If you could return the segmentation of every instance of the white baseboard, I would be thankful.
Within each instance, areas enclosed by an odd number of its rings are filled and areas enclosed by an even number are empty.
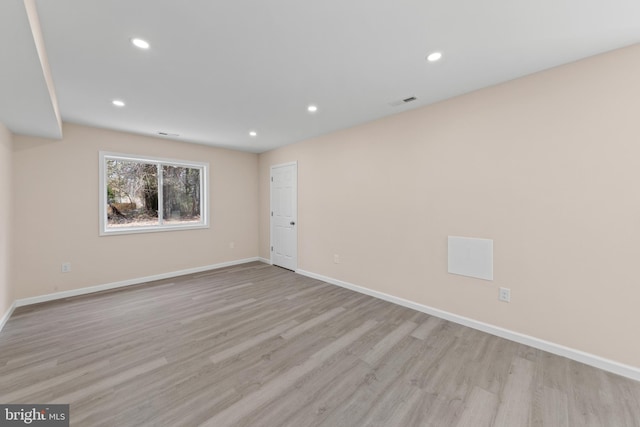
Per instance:
[[[0,333],[9,319],[13,312],[16,307],[16,302],[14,301],[3,316],[0,319]]]
[[[357,292],[403,306],[487,333],[574,360],[603,370],[635,380],[640,382],[640,368],[624,364],[595,355],[513,331],[424,305],[408,300],[329,277],[303,270],[297,269],[296,273],[313,278]]]
[[[265,258],[260,257],[259,256],[258,261],[271,265],[272,265],[271,260]]]
[[[82,295],[92,293],[134,285],[159,280],[176,277],[189,274],[202,272],[261,260],[257,257],[243,259],[188,269],[154,275],[93,286],[77,289],[59,292],[33,297],[19,299],[14,302],[15,307],[18,307]]]

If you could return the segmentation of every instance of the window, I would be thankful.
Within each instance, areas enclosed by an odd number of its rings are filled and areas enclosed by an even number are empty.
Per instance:
[[[101,235],[173,230],[208,227],[207,196],[208,164],[202,163],[107,153],[100,152],[100,178],[101,182],[100,211]]]

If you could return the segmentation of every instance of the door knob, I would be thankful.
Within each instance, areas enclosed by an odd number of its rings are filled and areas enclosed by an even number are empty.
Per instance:
[[[294,226],[292,225],[295,225],[295,223],[296,222],[292,221],[291,220],[290,225]]]

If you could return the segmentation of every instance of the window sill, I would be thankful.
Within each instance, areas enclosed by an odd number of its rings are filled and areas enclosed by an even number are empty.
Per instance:
[[[157,226],[133,227],[109,229],[100,231],[100,236],[124,235],[129,234],[151,233],[160,232],[179,231],[210,228],[209,224],[195,224],[197,225]]]

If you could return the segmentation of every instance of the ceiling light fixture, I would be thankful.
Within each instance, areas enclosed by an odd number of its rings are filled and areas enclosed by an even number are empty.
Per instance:
[[[117,99],[112,101],[112,104],[117,107],[123,107],[125,106],[125,102],[121,100],[117,100]]]
[[[314,113],[318,111],[318,107],[315,105],[310,105],[307,107],[307,111],[311,113]]]
[[[131,41],[133,45],[141,49],[148,49],[150,46],[150,44],[145,40],[138,38],[133,38]]]
[[[249,134],[251,137],[255,137],[257,136],[257,132],[255,131],[250,131]]]
[[[430,62],[435,62],[441,59],[442,57],[442,53],[440,52],[433,52],[427,56],[427,60]]]

